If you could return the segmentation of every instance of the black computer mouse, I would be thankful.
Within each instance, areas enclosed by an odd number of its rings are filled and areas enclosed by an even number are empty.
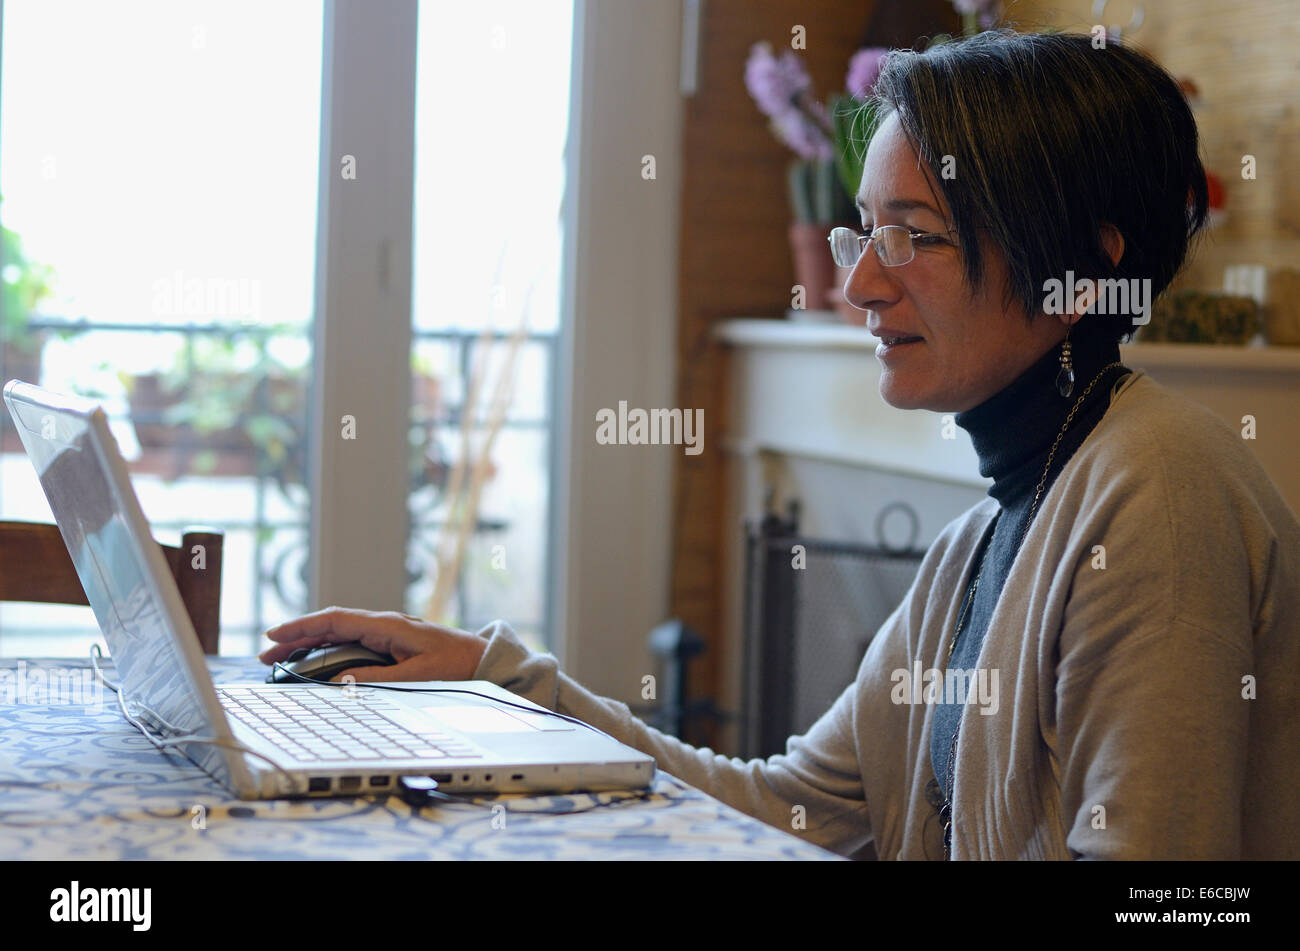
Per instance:
[[[328,681],[336,674],[352,668],[396,664],[396,659],[390,655],[377,652],[355,643],[336,645],[325,644],[314,648],[301,648],[293,652],[282,665],[273,667],[265,681],[270,683],[309,685],[309,681],[298,678],[303,677],[319,681]],[[300,676],[296,677],[282,668],[286,668]]]

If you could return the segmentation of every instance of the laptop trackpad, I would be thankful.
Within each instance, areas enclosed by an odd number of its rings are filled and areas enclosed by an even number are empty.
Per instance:
[[[573,730],[573,725],[554,717],[538,714],[508,712],[498,708],[483,706],[464,706],[440,705],[436,707],[425,708],[425,712],[445,722],[454,729],[464,733],[520,732],[526,728],[542,731]]]

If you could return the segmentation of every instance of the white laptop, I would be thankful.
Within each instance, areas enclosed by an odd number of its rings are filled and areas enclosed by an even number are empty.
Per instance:
[[[371,794],[396,791],[399,776],[427,776],[448,792],[569,792],[645,788],[655,776],[655,760],[588,726],[551,715],[543,709],[489,682],[400,682],[393,686],[478,692],[484,694],[399,692],[361,685],[337,687],[287,683],[214,684],[170,570],[142,512],[103,408],[91,401],[62,395],[14,380],[5,385],[4,398],[43,487],[114,662],[116,681],[129,715],[158,740],[203,736],[215,742],[172,744],[241,799]]]

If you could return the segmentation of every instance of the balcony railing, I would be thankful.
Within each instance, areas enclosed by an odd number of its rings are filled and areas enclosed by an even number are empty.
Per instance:
[[[200,522],[231,532],[248,532],[252,539],[251,565],[226,559],[222,589],[241,585],[241,567],[252,582],[250,622],[223,627],[223,643],[256,645],[264,628],[275,619],[305,611],[308,558],[309,498],[304,482],[313,439],[306,420],[307,368],[298,369],[295,410],[287,415],[275,405],[277,394],[270,385],[251,386],[246,415],[280,419],[290,427],[293,459],[269,458],[267,441],[235,438],[229,428],[218,438],[176,422],[175,403],[192,396],[194,383],[208,372],[195,346],[199,340],[250,341],[255,351],[254,368],[243,373],[268,379],[267,367],[277,367],[267,346],[276,338],[301,339],[310,333],[309,325],[257,325],[221,322],[187,324],[112,322],[35,317],[28,322],[28,332],[67,339],[87,334],[179,335],[183,345],[170,377],[181,382],[169,394],[173,405],[148,408],[138,404],[110,417],[130,424],[141,438],[141,452],[131,464],[132,473],[217,480],[241,477],[251,481],[251,517],[230,518],[213,511],[195,512],[191,518],[150,520],[160,536]],[[440,399],[431,412],[421,409],[413,392],[412,431],[424,458],[413,467],[411,484],[411,539],[430,539],[444,526],[437,511],[443,499],[443,480],[450,465],[438,434],[459,433],[464,409],[464,386],[470,375],[477,345],[501,345],[512,336],[507,332],[413,329],[413,349],[431,343],[452,348],[453,375],[438,382],[460,391],[456,399]],[[502,432],[531,430],[545,432],[548,458],[551,452],[551,387],[555,371],[555,336],[529,332],[521,345],[542,348],[544,398],[533,416],[506,416]],[[475,627],[497,616],[488,605],[478,617],[462,570],[456,592],[463,627]],[[7,413],[0,413],[0,449],[7,453],[23,451]],[[478,537],[505,534],[511,526],[504,520],[479,517],[473,530]],[[546,633],[546,604],[540,604],[537,618],[514,618],[519,627]],[[408,572],[408,586],[421,582],[426,558]],[[82,388],[83,396],[105,396]],[[157,446],[159,433],[170,442]]]

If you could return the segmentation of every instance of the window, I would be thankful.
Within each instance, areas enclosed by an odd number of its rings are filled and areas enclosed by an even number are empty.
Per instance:
[[[312,457],[334,433],[310,434],[309,382],[323,373],[312,321],[321,305],[358,292],[351,275],[318,277],[317,247],[345,242],[347,222],[318,221],[322,169],[335,170],[341,156],[322,153],[322,78],[368,70],[365,9],[336,11],[358,17],[331,51],[323,3],[60,3],[7,0],[0,95],[0,212],[6,228],[3,374],[100,399],[108,409],[144,508],[160,540],[174,542],[185,524],[211,524],[225,530],[222,651],[243,654],[258,649],[264,627],[310,608]],[[437,592],[445,622],[471,627],[505,616],[534,647],[549,645],[549,550],[563,193],[573,25],[572,2],[507,1],[470,5],[428,1],[419,5],[409,402],[381,412],[411,418],[405,609],[423,615]],[[98,636],[90,611],[80,607],[0,604],[0,651],[10,654],[81,655]],[[7,415],[0,422],[0,517],[49,521],[52,516]],[[345,351],[372,331],[354,312],[336,324],[333,345]],[[337,554],[363,591],[378,587],[364,551]],[[333,119],[341,129],[355,120],[360,108],[340,96]],[[400,121],[402,96],[378,97],[393,121]],[[325,504],[314,515],[323,524],[342,520],[337,505]]]
[[[131,468],[137,493],[159,539],[174,543],[185,524],[212,524],[226,531],[222,651],[248,654],[265,626],[304,610],[308,511],[304,459],[314,277],[323,3],[200,2],[63,3],[9,0],[3,6],[3,72],[0,82],[0,214],[6,229],[3,375],[101,399]],[[5,603],[0,606],[0,649],[9,654],[82,655],[99,636],[89,608]],[[5,411],[0,426],[0,513],[6,518],[51,522],[52,515]]]
[[[479,4],[421,3],[418,41],[412,339],[414,366],[413,433],[425,449],[425,466],[415,466],[410,508],[408,609],[411,613],[437,615],[458,626],[475,629],[496,617],[507,618],[531,647],[548,647],[548,563],[554,408],[552,399],[560,318],[561,218],[569,108],[573,8],[568,0],[498,0]]]

